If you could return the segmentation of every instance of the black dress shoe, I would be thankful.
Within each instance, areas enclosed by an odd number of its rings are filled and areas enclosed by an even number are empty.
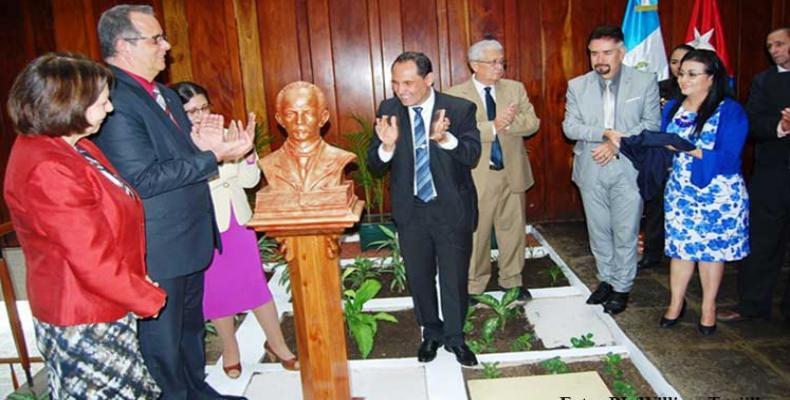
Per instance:
[[[637,264],[637,268],[640,269],[648,269],[652,268],[657,267],[661,264],[661,260],[657,260],[648,258],[642,258]]]
[[[611,285],[606,282],[601,282],[596,289],[588,298],[586,301],[587,304],[599,304],[603,303],[608,300],[612,293],[613,289]]]
[[[243,396],[224,395],[223,395],[222,399],[227,400],[247,400],[247,398]]]
[[[458,346],[445,346],[445,349],[450,352],[454,353],[457,360],[461,365],[466,366],[477,366],[478,362],[475,355],[469,348],[466,344]]]
[[[436,357],[437,351],[441,343],[432,339],[424,339],[420,345],[418,350],[417,357],[419,362],[430,362]]]
[[[677,324],[679,320],[683,318],[685,314],[686,310],[686,304],[685,299],[682,305],[680,313],[678,315],[675,319],[669,319],[663,316],[661,317],[660,322],[660,327],[663,328],[669,328]]]
[[[711,326],[704,325],[700,322],[698,322],[698,330],[702,335],[707,336],[713,335],[715,332],[717,327],[715,323]]]
[[[614,315],[618,314],[625,310],[628,302],[629,294],[628,292],[620,292],[612,291],[612,292],[608,299],[604,304],[604,312],[609,314]]]

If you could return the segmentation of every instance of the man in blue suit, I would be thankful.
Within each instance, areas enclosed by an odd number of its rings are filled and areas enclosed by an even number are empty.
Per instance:
[[[115,74],[116,82],[110,93],[116,111],[106,119],[95,141],[127,182],[132,185],[143,200],[145,214],[148,272],[151,279],[167,292],[167,302],[157,319],[139,321],[140,348],[149,370],[163,391],[163,399],[225,399],[205,382],[204,323],[202,309],[203,287],[203,271],[210,263],[214,248],[220,246],[207,179],[218,173],[218,162],[239,159],[251,150],[254,115],[246,132],[233,131],[223,139],[221,117],[213,116],[212,121],[193,129],[176,94],[153,80],[165,67],[165,54],[171,48],[150,6],[120,5],[105,11],[99,21],[98,30],[103,56]]]
[[[459,363],[467,367],[478,364],[474,353],[466,346],[462,329],[468,305],[468,270],[472,247],[472,235],[477,223],[477,197],[471,171],[477,162],[481,152],[480,135],[475,119],[476,107],[471,101],[433,91],[432,63],[423,53],[404,52],[392,64],[392,86],[396,97],[385,100],[379,106],[376,131],[368,151],[368,163],[371,170],[380,173],[389,168],[391,175],[390,187],[393,218],[396,224],[417,320],[423,329],[423,340],[418,350],[418,360],[423,363],[433,360],[440,345],[454,353]],[[437,268],[441,293],[442,320],[438,314],[439,300],[436,289]]]

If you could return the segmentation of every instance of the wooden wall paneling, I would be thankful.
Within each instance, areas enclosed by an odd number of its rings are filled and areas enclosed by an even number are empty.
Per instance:
[[[611,25],[622,26],[623,18],[625,14],[625,8],[629,0],[608,0],[603,2],[604,14],[604,18],[603,23]]]
[[[334,66],[333,74],[336,109],[335,129],[332,137],[328,138],[330,142],[346,146],[345,133],[356,131],[360,128],[351,116],[357,114],[372,120],[374,115],[373,111],[376,106],[374,93],[372,50],[369,38],[371,29],[368,25],[369,17],[365,3],[357,0],[333,0],[329,10],[329,27],[331,31],[331,59]]]
[[[393,62],[406,48],[403,35],[404,28],[408,29],[407,25],[403,22],[403,17],[400,0],[379,0],[379,8],[382,14],[379,19],[380,23],[381,41],[382,54],[385,89],[385,99],[393,96],[391,84],[391,66]]]
[[[671,33],[671,38],[667,45],[670,49],[677,45],[687,42],[685,39],[693,5],[692,1],[675,0],[671,2],[672,4],[672,20],[670,25],[665,25],[662,20],[662,29],[668,29]]]
[[[735,36],[738,40],[737,59],[736,80],[738,88],[739,99],[745,102],[748,97],[748,93],[753,77],[760,72],[768,67],[770,58],[765,47],[766,36],[773,29],[764,22],[772,19],[773,9],[766,7],[755,7],[747,1],[740,1],[738,5],[737,15],[739,19],[739,29]]]
[[[496,39],[505,44],[504,25],[504,0],[469,0],[469,13],[471,36],[471,43],[486,39]]]
[[[671,28],[674,23],[673,16],[673,10],[675,2],[668,0],[659,0],[658,5],[659,21],[662,32],[662,36],[667,54],[669,58],[669,53],[675,45],[672,35],[672,30]]]
[[[371,74],[373,85],[373,90],[374,108],[387,97],[387,84],[385,80],[385,69],[388,68],[383,56],[383,52],[381,26],[381,10],[379,4],[379,0],[367,0],[368,26],[368,37],[370,49]]]
[[[546,220],[546,192],[550,185],[551,176],[546,172],[550,170],[545,155],[548,148],[550,127],[553,123],[548,117],[545,106],[548,102],[544,96],[544,65],[545,39],[541,25],[542,1],[519,1],[514,12],[512,19],[518,21],[517,28],[517,36],[521,39],[516,42],[516,55],[507,54],[507,58],[510,63],[509,69],[516,69],[515,73],[524,84],[537,115],[541,120],[541,126],[537,133],[528,139],[526,143],[534,178],[536,184],[526,193],[526,209],[528,221]]]
[[[311,0],[297,0],[296,15],[297,27],[298,53],[301,61],[300,65],[301,77],[301,81],[314,82],[313,76],[312,65],[310,39],[310,24],[308,14],[308,9],[307,2]]]
[[[99,16],[94,16],[92,0],[52,0],[55,34],[55,43],[57,51],[67,51],[78,52],[94,59],[100,59],[99,47],[96,32],[96,22]]]
[[[264,90],[266,102],[266,111],[269,118],[269,129],[275,140],[273,147],[277,147],[284,140],[284,134],[280,134],[274,116],[276,111],[275,98],[280,89],[288,83],[302,78],[300,64],[303,62],[309,64],[309,59],[300,59],[297,31],[296,3],[291,0],[257,0],[256,5],[258,12],[258,27],[260,39],[261,56],[263,61],[263,68]]]
[[[266,112],[266,104],[264,86],[263,70],[257,20],[257,8],[254,0],[233,0],[234,14],[237,23],[237,37],[239,45],[239,54],[244,100],[247,113],[254,112],[256,116],[256,122],[268,130],[268,120]]]
[[[327,104],[330,114],[329,124],[324,129],[324,138],[330,141],[335,140],[338,130],[338,111],[335,75],[335,68],[332,51],[332,26],[330,22],[330,9],[329,0],[314,0],[307,3],[309,30],[310,51],[312,64],[313,83],[322,89],[326,96]],[[340,79],[349,79],[353,81],[359,77],[351,73],[348,77],[344,77]]]
[[[245,115],[239,56],[239,51],[233,7],[232,2],[217,2],[209,0],[194,0],[185,2],[185,11],[189,28],[189,42],[192,59],[192,71],[196,82],[207,89],[211,98],[212,110],[229,118],[239,119]]]
[[[437,30],[438,56],[434,63],[434,69],[438,71],[442,81],[436,83],[434,86],[443,90],[449,88],[452,84],[451,74],[450,45],[448,11],[447,13],[448,0],[436,0],[437,24]]]
[[[515,18],[517,14],[517,0],[503,0],[503,36],[502,38],[505,49],[506,59],[508,63],[508,68],[506,72],[506,76],[511,79],[520,80],[520,67],[520,48],[519,43],[523,40],[530,40],[526,38],[520,39],[518,35],[519,27],[523,22]]]
[[[169,60],[168,67],[171,82],[186,81],[194,81],[192,69],[192,57],[190,49],[188,24],[184,4],[184,0],[163,0],[162,3],[163,10],[160,18],[163,22],[163,28],[168,36],[168,41],[172,46],[168,53]]]
[[[468,0],[447,0],[447,16],[449,60],[444,61],[449,62],[450,86],[461,83],[471,76],[471,72],[468,65],[467,58],[467,52],[469,45],[471,45],[470,29],[468,14]]]
[[[434,88],[440,91],[443,90],[440,83],[444,80],[439,65],[440,60],[438,39],[439,37],[437,21],[437,0],[403,0],[404,5],[401,10],[401,18],[403,42],[404,51],[417,51],[425,53],[432,60],[434,80]]]

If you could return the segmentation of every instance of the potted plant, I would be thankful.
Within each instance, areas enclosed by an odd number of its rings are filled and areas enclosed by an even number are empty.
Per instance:
[[[367,167],[367,153],[370,142],[374,134],[373,123],[359,114],[353,114],[352,118],[359,126],[359,130],[347,133],[346,136],[349,142],[349,150],[357,156],[357,170],[352,172],[352,177],[358,185],[363,188],[365,200],[365,215],[361,220],[359,229],[360,245],[363,251],[375,247],[374,242],[388,239],[379,227],[383,225],[394,231],[395,227],[389,215],[384,213],[384,198],[387,175],[377,176]]]

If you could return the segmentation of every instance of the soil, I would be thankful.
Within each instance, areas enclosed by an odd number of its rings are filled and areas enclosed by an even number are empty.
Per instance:
[[[359,255],[366,257],[378,257],[385,256],[390,253],[388,249],[361,251],[360,242],[345,242],[341,244],[341,251],[340,253],[341,259],[352,259]],[[539,247],[540,243],[530,234],[526,234],[526,245],[529,247]]]
[[[516,317],[507,321],[504,331],[497,330],[492,341],[493,349],[489,348],[483,353],[502,353],[515,351],[511,347],[517,337],[529,332],[533,335],[532,348],[529,350],[545,350],[546,348],[540,339],[534,337],[534,329],[524,314],[523,307],[519,307],[519,312]],[[495,315],[493,310],[480,304],[476,309],[472,317],[474,328],[470,333],[466,334],[466,340],[468,341],[481,338],[481,329],[484,321]]]
[[[407,284],[403,291],[393,290],[390,288],[393,278],[392,274],[382,274],[379,279],[382,285],[381,291],[377,294],[376,298],[388,298],[407,297],[411,297],[411,295]]]
[[[388,312],[397,318],[398,323],[391,323],[384,321],[379,321],[377,333],[372,350],[367,359],[399,358],[414,357],[421,342],[421,334],[413,310]],[[295,320],[292,315],[284,315],[281,324],[282,330],[288,346],[292,349],[297,349],[296,343]],[[346,327],[346,345],[349,359],[362,359],[356,344],[351,338]]]
[[[548,271],[556,265],[549,255],[541,258],[531,258],[525,259],[524,269],[522,273],[522,283],[525,288],[543,288],[569,286],[569,282],[564,274],[560,273],[556,282],[552,282],[551,276]],[[492,274],[485,291],[491,291],[502,290],[497,282],[498,270],[498,262],[492,261]]]
[[[624,372],[623,380],[634,386],[638,395],[642,398],[653,398],[657,395],[629,359],[625,358],[620,362],[619,368]],[[597,371],[611,392],[616,395],[614,391],[614,377],[605,371],[605,363],[602,361],[586,361],[582,362],[575,362],[567,364],[571,372]],[[509,367],[502,367],[498,369],[502,373],[502,377],[513,377],[543,375],[549,374],[539,363],[534,364],[525,364]],[[482,367],[472,369],[466,368],[462,370],[465,381],[472,379],[485,379]]]

